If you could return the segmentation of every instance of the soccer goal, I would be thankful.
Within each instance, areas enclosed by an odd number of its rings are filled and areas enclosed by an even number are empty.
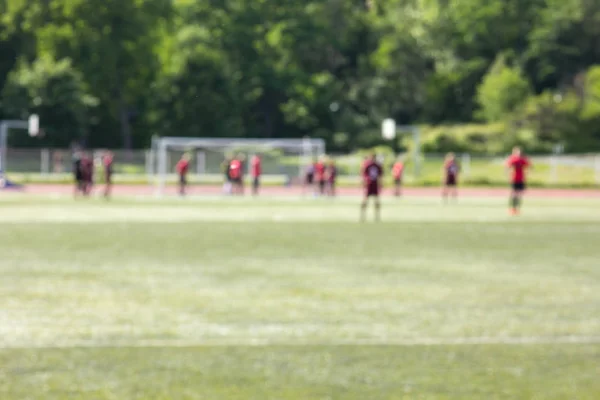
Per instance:
[[[247,161],[254,155],[260,155],[262,160],[262,171],[263,181],[275,184],[290,185],[298,181],[307,166],[313,158],[325,155],[326,148],[324,140],[307,138],[299,139],[255,139],[221,138],[163,137],[153,138],[150,164],[155,176],[156,195],[163,195],[167,184],[175,180],[174,168],[176,164],[182,155],[186,153],[191,156],[191,160],[189,173],[191,182],[206,184],[219,184],[223,182],[224,174],[222,167],[225,158],[233,156],[241,156]]]

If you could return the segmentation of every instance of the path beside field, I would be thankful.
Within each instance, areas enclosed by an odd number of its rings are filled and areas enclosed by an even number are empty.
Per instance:
[[[600,198],[600,190],[580,189],[531,189],[527,191],[527,196],[545,198]],[[15,192],[35,195],[72,195],[72,186],[60,184],[31,184],[25,186],[20,190]],[[114,196],[153,196],[155,192],[154,187],[143,185],[127,185],[122,184],[114,186],[113,191]],[[460,195],[464,197],[505,197],[509,190],[505,188],[461,188]],[[260,193],[266,196],[299,196],[303,193],[302,188],[296,187],[263,187]],[[403,190],[405,196],[419,197],[440,196],[440,188],[407,188]],[[222,193],[222,187],[216,186],[193,186],[189,188],[189,194],[194,196],[203,195],[218,195]],[[338,188],[339,196],[360,196],[363,192],[358,188]],[[165,189],[165,195],[176,195],[177,191],[176,186],[170,186]],[[392,195],[392,189],[388,188],[383,194]],[[101,184],[95,189],[99,191],[104,190]],[[12,191],[8,190],[0,193],[9,193]]]

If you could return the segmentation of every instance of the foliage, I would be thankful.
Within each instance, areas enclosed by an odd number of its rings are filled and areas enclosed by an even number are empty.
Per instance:
[[[42,57],[31,64],[23,62],[8,77],[8,81],[2,92],[2,105],[5,113],[14,118],[26,119],[29,113],[37,113],[44,122],[45,135],[41,139],[45,145],[53,147],[67,147],[74,141],[80,141],[85,138],[89,124],[92,110],[97,103],[96,99],[87,93],[81,73],[74,69],[69,59],[57,61],[47,57]],[[11,144],[25,144],[33,141],[25,135],[11,136]]]
[[[490,122],[496,122],[504,119],[515,111],[515,109],[523,103],[531,93],[531,89],[529,83],[522,73],[519,68],[511,67],[507,65],[503,56],[499,56],[491,67],[478,88],[478,100],[482,108],[482,115],[484,119]]]
[[[506,143],[522,135],[523,124],[537,147],[546,147],[545,132],[529,122],[532,112],[519,109],[522,103],[543,104],[545,96],[573,92],[579,108],[571,115],[567,109],[559,113],[575,120],[558,124],[553,135],[563,140],[600,149],[597,103],[591,99],[598,73],[590,69],[599,60],[600,3],[586,0],[428,0],[424,1],[260,0],[193,1],[189,0],[0,0],[0,90],[6,85],[10,75],[21,68],[18,59],[31,63],[38,59],[71,60],[71,68],[80,75],[84,89],[99,101],[93,115],[84,118],[89,146],[129,148],[147,146],[153,134],[252,137],[301,137],[307,135],[327,139],[328,147],[340,152],[383,145],[378,131],[382,118],[393,117],[402,125],[472,123],[479,120],[507,123],[512,134],[491,142]],[[449,137],[435,148],[472,145],[460,137]],[[42,122],[49,132],[61,130],[59,121],[45,118]],[[5,104],[0,110],[0,117],[16,111]],[[399,140],[393,147],[404,148],[408,145]]]

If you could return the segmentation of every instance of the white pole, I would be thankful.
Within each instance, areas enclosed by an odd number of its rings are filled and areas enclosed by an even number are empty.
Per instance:
[[[49,149],[42,149],[41,152],[41,172],[43,175],[47,175],[49,173],[50,169],[50,153]]]

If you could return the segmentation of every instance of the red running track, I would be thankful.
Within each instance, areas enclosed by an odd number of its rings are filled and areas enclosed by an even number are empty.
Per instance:
[[[600,190],[586,189],[531,189],[527,191],[527,196],[545,198],[589,198],[600,199]],[[57,184],[29,184],[18,190],[7,190],[0,193],[22,193],[34,195],[69,195],[73,193],[73,187],[69,185]],[[113,186],[113,196],[153,196],[155,192],[155,187],[144,185],[119,185]],[[508,195],[508,188],[461,188],[459,194],[464,197],[502,197]],[[261,188],[261,194],[268,196],[299,196],[304,193],[301,187],[270,187]],[[427,197],[440,195],[440,188],[403,188],[403,195],[411,197]],[[212,196],[222,194],[222,187],[216,186],[192,186],[188,188],[188,194],[193,196],[206,195]],[[343,196],[360,196],[363,191],[359,188],[338,188],[338,195]],[[167,186],[164,194],[172,196],[177,194],[176,186]],[[102,184],[94,188],[96,193],[101,193],[104,188]],[[392,195],[392,189],[388,188],[384,191],[384,195],[388,196]]]

